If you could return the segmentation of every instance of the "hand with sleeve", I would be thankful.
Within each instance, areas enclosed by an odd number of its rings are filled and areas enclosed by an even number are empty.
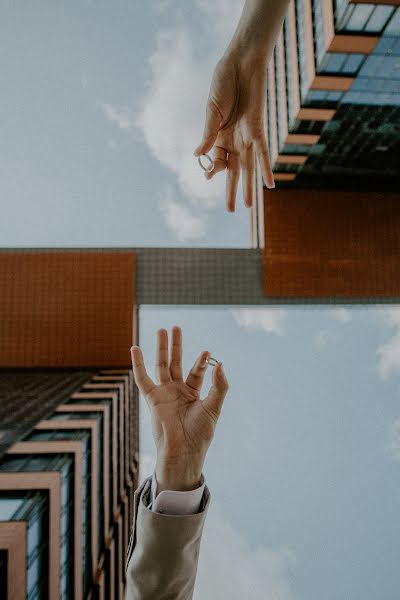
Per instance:
[[[195,151],[195,156],[208,153],[213,147],[214,170],[205,173],[206,179],[211,179],[220,171],[227,170],[226,183],[226,202],[228,211],[234,212],[238,183],[241,170],[244,202],[247,207],[251,207],[254,190],[255,155],[256,156],[266,185],[270,188],[275,187],[265,130],[266,92],[267,66],[273,51],[276,39],[281,29],[289,0],[246,0],[240,21],[233,37],[226,51],[217,64],[213,76],[207,103],[206,120],[202,141]]]
[[[158,492],[165,490],[188,491],[199,486],[206,454],[212,440],[216,426],[228,388],[228,383],[222,368],[222,363],[218,363],[213,370],[211,389],[203,401],[200,396],[207,364],[206,359],[210,354],[206,351],[202,351],[185,380],[182,371],[182,333],[180,327],[174,327],[172,333],[171,352],[169,357],[168,344],[168,332],[161,328],[157,333],[156,367],[157,385],[147,374],[140,348],[136,345],[131,349],[133,369],[136,382],[150,409],[153,434],[157,452],[156,475]]]

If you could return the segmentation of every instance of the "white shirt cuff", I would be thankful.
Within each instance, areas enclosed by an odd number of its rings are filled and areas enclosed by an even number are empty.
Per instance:
[[[163,490],[157,496],[157,482],[154,471],[152,478],[150,502],[148,508],[154,512],[163,513],[171,515],[185,515],[198,513],[203,495],[205,486],[205,480],[203,475],[201,475],[200,486],[194,490],[186,491],[177,491]]]

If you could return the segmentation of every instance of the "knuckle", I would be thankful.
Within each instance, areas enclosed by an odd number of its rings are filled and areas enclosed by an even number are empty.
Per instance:
[[[201,378],[201,374],[197,372],[194,370],[192,370],[191,373],[192,377],[196,378],[197,379]]]

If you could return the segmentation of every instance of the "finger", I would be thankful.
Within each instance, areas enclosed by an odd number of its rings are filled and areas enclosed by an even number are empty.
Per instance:
[[[227,166],[226,162],[223,162],[219,159],[214,159],[214,169],[210,172],[205,172],[205,176],[207,180],[209,180],[213,178],[218,172],[225,170]]]
[[[225,375],[222,367],[222,363],[218,363],[213,370],[212,379],[212,385],[207,396],[203,401],[204,408],[213,415],[215,419],[218,419],[222,408],[223,403],[229,388],[228,382]]]
[[[264,136],[254,141],[255,148],[258,159],[265,184],[269,188],[271,189],[275,187],[275,185],[270,159],[267,143]]]
[[[156,375],[160,383],[167,383],[171,382],[171,377],[168,364],[168,332],[164,329],[160,329],[157,333],[157,340],[156,363]]]
[[[194,156],[199,156],[206,153],[211,149],[214,144],[218,134],[221,124],[222,120],[222,116],[219,110],[216,105],[213,101],[209,99],[207,104],[206,119],[202,142],[199,145],[194,152]]]
[[[182,376],[182,332],[180,327],[176,326],[172,328],[172,346],[171,350],[170,371],[171,376],[173,380],[178,381],[182,381],[183,377]]]
[[[243,194],[244,202],[246,207],[251,207],[253,199],[254,193],[254,169],[255,165],[254,156],[254,150],[252,145],[244,149],[240,157],[241,161]]]
[[[225,148],[219,146],[215,146],[213,151],[213,155],[214,169],[210,172],[206,172],[205,175],[207,179],[211,179],[215,174],[227,168],[227,152]]]
[[[229,153],[228,157],[226,187],[226,198],[227,208],[229,212],[234,212],[235,208],[235,204],[238,184],[240,173],[240,159],[238,154],[234,153]]]
[[[206,358],[211,354],[207,351],[201,353],[189,373],[185,383],[190,387],[196,391],[200,391],[203,383],[205,374],[207,367]]]
[[[142,395],[146,396],[157,386],[148,375],[144,364],[143,357],[140,347],[134,345],[131,349],[131,355],[134,377],[137,385]]]

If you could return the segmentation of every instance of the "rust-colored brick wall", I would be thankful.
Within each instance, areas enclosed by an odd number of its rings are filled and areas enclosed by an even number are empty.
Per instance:
[[[271,297],[343,297],[356,298],[379,297],[391,298],[400,296],[400,194],[367,192],[346,192],[330,190],[264,190],[265,247],[264,252],[264,295]]]
[[[43,367],[130,366],[129,349],[135,336],[134,308],[135,300],[135,254],[130,252],[106,252],[64,251],[59,250],[50,252],[0,252],[0,367]]]

